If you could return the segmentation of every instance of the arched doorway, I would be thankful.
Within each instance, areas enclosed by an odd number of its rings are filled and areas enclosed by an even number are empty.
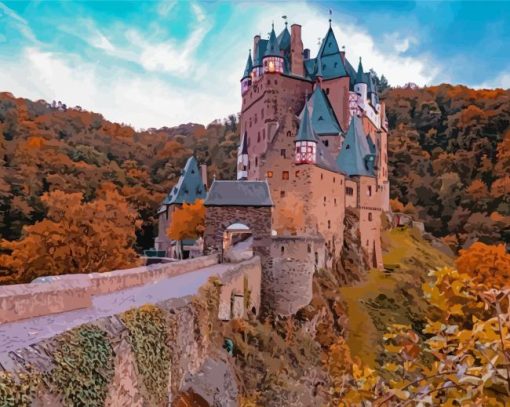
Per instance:
[[[253,233],[249,227],[242,223],[233,223],[225,229],[223,236],[222,258],[227,262],[237,262],[249,259],[249,258],[253,257]]]

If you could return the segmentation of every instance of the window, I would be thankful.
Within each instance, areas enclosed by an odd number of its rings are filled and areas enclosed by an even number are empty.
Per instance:
[[[323,119],[324,121],[323,116],[319,116],[318,121],[323,121]]]
[[[273,172],[271,171],[267,171],[266,176],[268,178],[272,178],[273,176]]]
[[[258,157],[255,157],[255,165],[257,168],[258,164]]]
[[[349,187],[346,187],[346,194],[350,196],[353,196],[353,188]]]
[[[254,121],[254,123],[257,123],[257,114],[255,114]]]
[[[295,175],[296,178],[299,178],[300,172],[299,170],[296,170]]]
[[[285,251],[285,250],[284,246],[281,246],[281,254],[283,255]]]
[[[287,137],[292,137],[292,135],[291,131],[287,131]]]
[[[326,196],[324,196],[324,203],[326,203]]]
[[[370,186],[368,186],[368,190],[367,193],[368,191],[368,196],[372,196],[372,187]]]
[[[323,174],[321,172],[321,180],[323,180]]]
[[[337,201],[335,197],[334,201],[334,205],[337,206]]]
[[[264,119],[264,110],[262,107],[261,114],[261,119]]]
[[[257,142],[260,142],[261,140],[260,132],[258,132],[257,138]]]
[[[285,191],[281,190],[283,191],[280,191],[280,198],[284,198],[285,196]]]
[[[277,80],[274,80],[274,84],[277,85],[278,81],[277,83]]]
[[[289,180],[289,171],[283,171],[282,174],[282,180]]]
[[[262,137],[264,141],[265,139],[265,129],[263,129],[262,132]]]
[[[285,149],[281,149],[281,150],[280,152],[282,157],[285,158],[286,158],[286,151]]]
[[[327,96],[328,94],[329,96],[329,90],[330,92],[329,88],[326,88],[326,92],[325,90]]]
[[[243,165],[243,171],[246,171],[247,170],[247,166],[245,165]]]
[[[336,178],[334,176],[333,178],[333,183],[337,182],[336,181]]]
[[[346,149],[350,149],[350,145],[348,143],[346,146]]]
[[[318,265],[319,259],[318,252],[315,252],[315,265]]]
[[[309,244],[308,243],[307,248],[308,253],[311,253],[312,249],[311,244]]]
[[[329,140],[323,140],[323,144],[327,147],[329,146]]]
[[[368,214],[368,221],[372,221],[372,214],[370,211]]]
[[[331,222],[332,221],[328,220],[328,229],[331,229]]]

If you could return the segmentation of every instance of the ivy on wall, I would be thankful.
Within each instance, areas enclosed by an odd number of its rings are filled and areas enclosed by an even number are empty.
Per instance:
[[[14,377],[10,372],[0,372],[0,406],[5,407],[27,407],[31,405],[31,401],[37,388],[41,382],[39,375],[34,373],[22,373]]]
[[[84,325],[59,335],[57,348],[53,355],[55,367],[46,374],[46,381],[62,395],[66,405],[73,406],[103,406],[107,395],[108,385],[114,376],[114,352],[106,333],[97,327],[90,325]]]
[[[151,405],[168,405],[168,391],[170,360],[170,352],[167,341],[166,320],[163,310],[153,305],[145,305],[143,306],[126,312],[121,315],[121,319],[129,331],[129,339],[135,358],[140,376],[141,376],[149,398],[151,398]]]

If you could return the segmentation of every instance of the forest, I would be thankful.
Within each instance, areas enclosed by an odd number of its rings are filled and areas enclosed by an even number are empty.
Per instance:
[[[0,283],[29,281],[40,273],[51,274],[97,269],[103,270],[134,265],[136,254],[152,246],[157,224],[156,212],[165,195],[177,181],[186,159],[192,154],[208,165],[209,175],[224,179],[234,179],[238,136],[237,115],[205,125],[188,123],[175,127],[136,131],[128,125],[110,122],[99,114],[69,107],[61,102],[32,101],[15,97],[8,93],[0,93]],[[440,238],[456,251],[477,240],[490,244],[510,241],[510,90],[474,90],[461,86],[441,85],[423,88],[407,87],[386,89],[383,95],[390,127],[389,160],[392,206],[394,210],[408,213],[424,221],[427,230]]]

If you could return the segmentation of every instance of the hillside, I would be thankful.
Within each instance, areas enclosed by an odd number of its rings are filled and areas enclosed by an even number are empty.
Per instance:
[[[428,231],[444,238],[455,249],[476,239],[491,243],[498,241],[510,242],[510,90],[475,90],[460,86],[441,85],[427,88],[400,88],[387,90],[384,95],[391,132],[389,139],[389,161],[391,188],[391,196],[406,204],[411,204],[408,209],[424,220]]]
[[[157,223],[155,214],[161,201],[177,180],[187,157],[192,153],[209,166],[209,175],[229,180],[235,177],[236,148],[239,139],[237,117],[232,115],[222,122],[215,122],[206,126],[189,123],[175,127],[137,131],[128,126],[110,122],[98,114],[43,101],[35,102],[0,93],[0,224],[0,238],[13,242],[21,237],[23,227],[47,218],[49,210],[41,198],[49,191],[82,192],[86,204],[101,195],[101,191],[112,184],[136,212],[142,222],[136,233],[134,248],[138,251],[152,247]],[[441,238],[455,250],[477,239],[490,243],[510,240],[510,91],[496,90],[474,90],[460,86],[441,85],[427,88],[388,88],[384,94],[390,128],[389,147],[390,182],[394,209],[411,213],[424,221],[428,231]]]

